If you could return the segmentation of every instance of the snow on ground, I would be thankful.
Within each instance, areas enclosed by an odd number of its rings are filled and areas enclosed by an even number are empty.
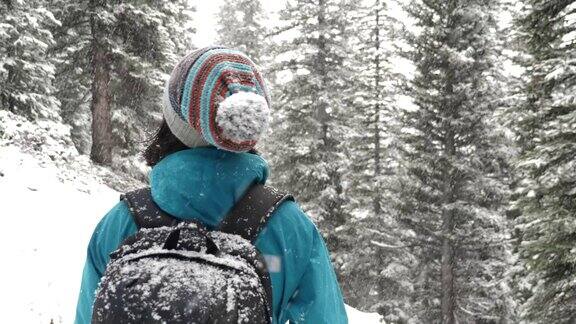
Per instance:
[[[3,302],[2,319],[7,323],[50,323],[51,318],[56,323],[72,323],[87,243],[92,231],[99,219],[118,199],[118,193],[92,179],[86,178],[80,180],[85,183],[79,187],[78,183],[61,182],[61,172],[53,164],[40,162],[28,154],[23,153],[14,147],[0,147],[0,188],[2,223],[0,227],[0,246],[2,247],[3,265],[0,269],[0,298]]]
[[[0,299],[4,304],[2,311],[2,321],[8,323],[48,323],[52,320],[56,323],[72,323],[85,255],[86,247],[93,229],[101,217],[118,201],[119,193],[106,186],[95,176],[84,170],[78,172],[58,166],[49,159],[42,159],[36,154],[23,152],[14,145],[0,146],[0,188],[2,224],[0,228],[0,245],[2,252],[4,266],[0,267]],[[380,317],[376,314],[363,313],[350,307],[346,307],[352,324],[365,324],[378,323]]]
[[[349,323],[352,324],[368,324],[385,323],[382,321],[381,323],[382,316],[376,313],[365,313],[347,305],[346,306],[346,310],[348,315]]]

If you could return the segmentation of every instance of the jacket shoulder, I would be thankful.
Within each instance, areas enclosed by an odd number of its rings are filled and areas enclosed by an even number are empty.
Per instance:
[[[117,234],[122,234],[133,227],[136,228],[136,224],[134,222],[130,212],[127,204],[123,201],[119,201],[117,204],[112,207],[109,211],[101,220],[97,226],[95,234],[103,235],[108,237],[111,236],[111,232],[115,230],[120,232]]]
[[[317,229],[312,219],[303,211],[301,207],[296,201],[290,200],[285,200],[274,212],[270,220],[272,222],[276,221],[281,223],[285,225],[293,226],[299,229],[310,231]]]
[[[265,241],[269,244],[274,243],[278,249],[284,249],[288,248],[301,256],[308,254],[314,240],[314,236],[318,233],[316,227],[312,221],[295,201],[289,200],[283,202],[273,213],[259,236],[257,243]]]
[[[127,205],[124,201],[120,201],[100,220],[93,233],[89,246],[89,252],[96,261],[96,266],[99,270],[103,271],[109,260],[109,254],[118,248],[119,245],[129,236],[135,233],[137,229]]]

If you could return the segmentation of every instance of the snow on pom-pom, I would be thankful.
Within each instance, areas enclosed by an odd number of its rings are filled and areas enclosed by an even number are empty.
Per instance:
[[[228,97],[220,103],[216,116],[216,123],[221,129],[224,137],[235,142],[254,141],[258,140],[260,136],[268,127],[270,116],[270,111],[266,99],[262,96],[258,94],[250,92],[237,92]]]

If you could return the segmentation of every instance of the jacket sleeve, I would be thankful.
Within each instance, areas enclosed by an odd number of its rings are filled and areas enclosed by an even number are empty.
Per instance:
[[[286,314],[290,323],[311,323],[318,324],[322,323],[337,324],[344,324],[348,322],[343,299],[337,279],[332,266],[327,248],[318,230],[314,228],[312,248],[309,262],[297,288],[287,306]]]
[[[136,232],[136,227],[129,213],[129,211],[125,203],[121,202],[108,212],[95,228],[88,247],[86,260],[84,268],[76,311],[75,324],[87,324],[91,322],[92,314],[92,307],[96,290],[109,260],[109,254],[117,248],[125,238]]]
[[[81,324],[90,323],[91,319],[92,307],[95,292],[101,278],[104,265],[101,259],[98,255],[95,242],[98,234],[101,223],[99,223],[94,232],[90,241],[87,252],[87,256],[83,272],[80,291],[77,306],[75,324]]]

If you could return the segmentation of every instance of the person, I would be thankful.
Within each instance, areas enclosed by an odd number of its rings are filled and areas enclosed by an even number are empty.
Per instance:
[[[185,220],[197,220],[209,228],[215,228],[253,182],[265,183],[269,174],[267,162],[255,151],[255,145],[268,125],[271,101],[264,79],[254,63],[242,52],[222,47],[209,47],[194,51],[182,58],[173,70],[164,91],[163,121],[157,133],[143,154],[151,168],[150,183],[153,201],[163,210],[174,217]],[[341,292],[323,239],[314,224],[295,201],[285,201],[275,211],[255,242],[255,246],[264,257],[271,278],[273,323],[348,323]],[[120,201],[104,217],[96,227],[89,243],[74,323],[83,324],[91,321],[95,292],[109,260],[109,255],[127,238],[136,233],[137,228],[124,201]]]

